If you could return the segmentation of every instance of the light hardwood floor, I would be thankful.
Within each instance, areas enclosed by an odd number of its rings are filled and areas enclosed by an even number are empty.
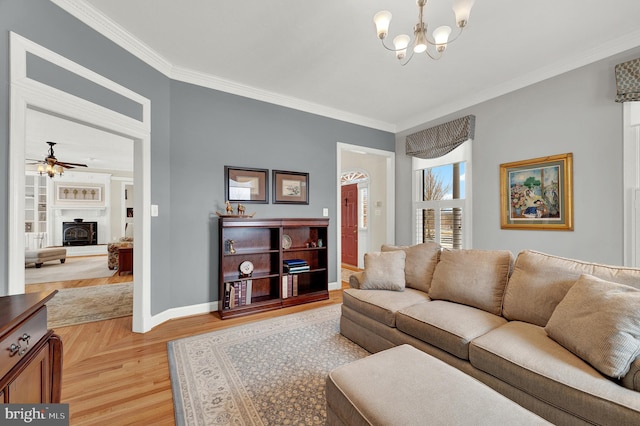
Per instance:
[[[70,404],[70,425],[171,425],[175,423],[167,354],[167,342],[175,339],[323,306],[342,303],[342,290],[330,291],[329,300],[238,318],[222,320],[214,313],[171,320],[144,334],[139,334],[131,332],[132,318],[128,317],[61,328],[54,330],[63,340],[63,369],[62,402]]]

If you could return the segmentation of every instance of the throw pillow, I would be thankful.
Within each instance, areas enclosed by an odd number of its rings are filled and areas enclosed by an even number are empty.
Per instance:
[[[403,291],[405,287],[405,261],[406,255],[404,251],[393,251],[391,252],[386,252],[366,253],[364,257],[364,270],[363,279],[360,289],[375,289],[386,290]]]
[[[412,288],[428,293],[430,288],[434,271],[439,258],[441,247],[438,243],[429,242],[410,246],[404,246],[382,245],[381,250],[383,252],[401,250],[406,253],[405,268],[405,276],[406,286]]]
[[[513,257],[510,251],[502,250],[443,250],[440,255],[440,260],[435,269],[429,295],[433,299],[442,299],[475,307],[496,315],[501,314],[504,291],[513,263]]]
[[[590,364],[602,373],[613,378],[620,378],[626,375],[632,362],[640,355],[640,291],[632,287],[603,280],[583,273],[557,306],[544,329],[551,338]]]

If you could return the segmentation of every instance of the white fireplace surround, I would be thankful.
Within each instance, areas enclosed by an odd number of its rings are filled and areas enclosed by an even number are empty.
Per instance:
[[[104,245],[110,241],[111,231],[111,214],[118,214],[111,208],[111,175],[103,173],[73,172],[66,172],[63,176],[57,177],[52,180],[53,185],[48,185],[48,199],[51,210],[49,217],[52,218],[50,226],[48,226],[51,246],[62,246],[62,222],[72,222],[78,218],[88,221],[98,222],[98,245]],[[102,191],[100,200],[83,202],[79,200],[69,201],[60,200],[57,196],[58,187],[64,185],[82,187],[99,187]]]

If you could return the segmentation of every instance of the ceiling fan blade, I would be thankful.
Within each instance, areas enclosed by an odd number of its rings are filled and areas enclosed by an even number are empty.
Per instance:
[[[74,168],[74,166],[77,167],[88,167],[86,164],[76,163],[67,162],[57,161],[56,164],[66,168]]]

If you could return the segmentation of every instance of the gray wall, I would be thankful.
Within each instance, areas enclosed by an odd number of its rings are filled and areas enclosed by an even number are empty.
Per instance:
[[[252,205],[247,207],[259,217],[320,217],[324,206],[329,208],[331,223],[335,227],[336,215],[336,141],[393,151],[392,134],[191,85],[172,81],[49,2],[36,0],[0,0],[0,86],[0,265],[2,288],[7,289],[8,235],[7,231],[9,126],[9,31],[14,31],[150,99],[151,103],[151,202],[159,205],[160,214],[151,221],[151,308],[154,315],[170,308],[217,300],[217,235],[213,216],[224,200],[223,165],[229,165],[310,172],[310,206]],[[331,256],[331,281],[335,280],[335,256]],[[330,241],[329,249],[335,253],[336,241]],[[330,235],[336,235],[333,227]]]
[[[173,269],[172,301],[179,306],[217,299],[217,217],[214,212],[224,210],[224,165],[305,172],[309,173],[309,205],[246,204],[247,213],[255,212],[257,217],[321,217],[323,208],[328,208],[330,213],[329,242],[329,281],[336,281],[336,185],[336,142],[341,142],[393,151],[393,135],[323,117],[180,82],[171,82],[171,172],[172,216],[170,232],[173,243],[172,262],[181,267]]]
[[[411,161],[405,154],[405,139],[407,134],[469,114],[476,115],[476,132],[473,142],[473,246],[482,249],[509,249],[515,254],[524,249],[532,249],[567,257],[612,264],[623,264],[623,252],[622,105],[614,102],[615,92],[614,66],[618,63],[640,56],[640,48],[578,69],[469,108],[396,135],[397,180],[396,185],[396,215],[398,224],[410,223],[411,183]],[[574,231],[501,230],[500,225],[499,164],[568,152],[573,152],[574,202]],[[399,243],[411,243],[411,228],[399,224],[395,231]]]

